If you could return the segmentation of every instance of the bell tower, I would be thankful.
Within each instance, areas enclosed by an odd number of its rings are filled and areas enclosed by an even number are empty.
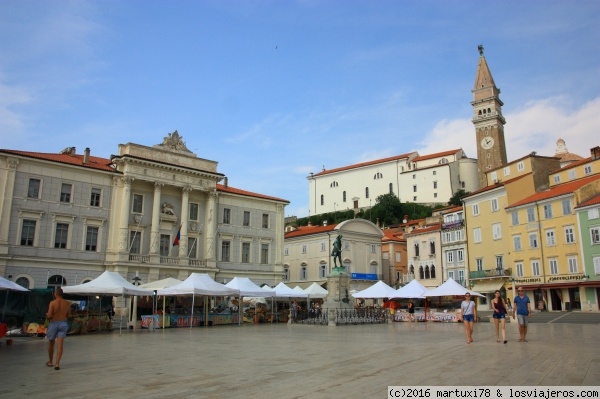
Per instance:
[[[472,121],[475,127],[476,135],[478,167],[479,185],[482,188],[487,186],[486,172],[499,167],[507,163],[506,148],[504,134],[504,126],[506,122],[502,114],[502,108],[503,103],[499,97],[500,91],[495,84],[485,58],[483,45],[478,45],[479,54],[480,54],[474,88],[472,89],[473,97],[472,105],[474,113]]]

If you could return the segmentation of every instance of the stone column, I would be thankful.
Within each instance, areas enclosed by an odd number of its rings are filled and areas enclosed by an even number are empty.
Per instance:
[[[15,179],[16,171],[19,161],[18,159],[9,157],[6,161],[6,169],[1,171],[2,175],[0,181],[4,181],[4,186],[0,186],[0,220],[7,222],[0,224],[0,246],[0,253],[4,254],[8,253],[9,230],[10,224],[9,222],[14,192]]]
[[[131,185],[135,178],[129,177],[122,177],[121,180],[123,182],[123,186],[121,200],[121,205],[119,227],[119,252],[123,253],[127,253],[129,249],[129,239],[128,241],[129,229],[130,203],[131,199]]]
[[[192,190],[192,186],[187,185],[182,188],[182,195],[181,218],[180,216],[181,222],[180,238],[179,247],[179,258],[187,258],[188,254],[188,239],[189,199],[189,194]]]
[[[218,210],[216,206],[218,195],[216,189],[208,194],[208,205],[206,209],[206,226],[204,230],[205,236],[205,257],[208,263],[209,261],[216,266],[216,253],[217,249],[215,248],[216,244],[217,224]]]
[[[150,241],[150,255],[157,255],[159,251],[160,221],[161,195],[161,190],[164,185],[163,183],[155,182],[154,185],[154,192],[152,214],[151,236]]]
[[[275,265],[283,265],[284,238],[285,233],[284,218],[284,209],[285,205],[281,204],[276,204],[275,227],[275,244],[274,242],[275,257],[274,261]]]

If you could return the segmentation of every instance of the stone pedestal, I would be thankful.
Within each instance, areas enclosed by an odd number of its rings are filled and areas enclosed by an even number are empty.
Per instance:
[[[335,326],[335,309],[349,309],[353,308],[352,299],[349,294],[349,286],[350,276],[346,271],[345,267],[335,267],[330,275],[327,276],[327,283],[328,293],[324,305],[327,309],[328,312],[329,326]]]

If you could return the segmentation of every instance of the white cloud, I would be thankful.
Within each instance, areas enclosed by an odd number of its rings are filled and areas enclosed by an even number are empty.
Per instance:
[[[32,101],[32,97],[26,89],[16,86],[11,86],[0,82],[0,131],[14,132],[16,130],[20,130],[24,127],[25,123],[24,117],[19,112],[13,109],[17,106],[26,104]]]
[[[567,98],[560,97],[534,101],[525,104],[522,109],[517,112],[506,114],[505,137],[508,161],[515,160],[535,150],[539,155],[551,156],[555,154],[556,146],[556,141],[560,138],[564,139],[570,152],[585,157],[589,156],[589,149],[600,144],[598,133],[600,129],[600,96],[578,107],[574,107]],[[441,120],[418,144],[418,152],[423,155],[460,147],[466,152],[467,156],[474,158],[477,157],[473,123],[468,119]]]

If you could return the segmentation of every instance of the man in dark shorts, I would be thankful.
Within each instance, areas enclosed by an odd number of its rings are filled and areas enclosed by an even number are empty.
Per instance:
[[[56,287],[54,294],[54,299],[49,305],[48,311],[46,315],[50,322],[46,334],[49,341],[49,347],[48,349],[49,361],[45,364],[49,367],[54,366],[55,370],[60,370],[60,362],[63,352],[63,344],[69,328],[68,319],[70,316],[70,303],[63,298],[63,292],[60,287]],[[57,352],[56,361],[53,365],[54,349],[55,339],[57,342]]]

